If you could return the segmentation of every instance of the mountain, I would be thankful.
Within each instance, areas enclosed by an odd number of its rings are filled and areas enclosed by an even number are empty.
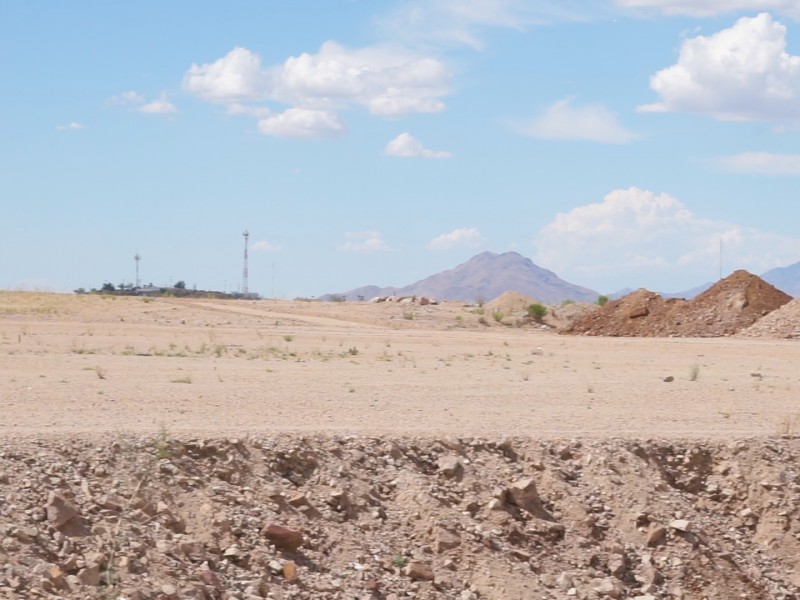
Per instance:
[[[360,298],[369,299],[376,296],[428,296],[443,300],[488,301],[508,291],[520,292],[541,302],[551,304],[569,300],[584,302],[595,302],[598,297],[598,292],[563,281],[553,272],[535,265],[531,260],[515,252],[500,253],[484,252],[455,268],[438,273],[404,287],[387,287],[365,286],[340,294],[329,294],[320,298],[326,301],[340,296],[352,301]]]
[[[667,293],[668,292],[654,292],[663,298],[676,298],[691,299],[712,287],[713,283],[706,283],[699,286],[684,291]],[[610,300],[617,300],[637,290],[630,288],[625,288],[623,289],[608,295]]]
[[[772,269],[762,274],[761,278],[786,293],[794,297],[800,297],[800,261],[786,267],[781,267]]]

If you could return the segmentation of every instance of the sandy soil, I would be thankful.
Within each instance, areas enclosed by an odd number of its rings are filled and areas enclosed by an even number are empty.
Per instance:
[[[748,339],[633,339],[561,336],[554,332],[516,325],[512,314],[499,323],[476,307],[452,303],[425,307],[390,304],[121,298],[2,292],[0,302],[0,437],[81,433],[153,433],[165,428],[174,434],[202,434],[305,432],[408,435],[518,435],[547,438],[602,437],[736,438],[795,432],[800,412],[800,345],[793,341]]]

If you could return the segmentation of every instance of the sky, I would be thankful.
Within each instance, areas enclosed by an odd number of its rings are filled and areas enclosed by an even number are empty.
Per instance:
[[[569,282],[605,293],[640,287],[666,292],[687,290],[742,268],[756,274],[800,261],[800,0],[396,0],[84,1],[28,0],[0,5],[0,289],[68,291],[136,281],[136,254],[141,284],[169,285],[180,280],[199,289],[242,291],[245,239],[248,243],[249,291],[276,298],[316,297],[365,285],[402,286],[457,265],[483,251],[520,253]]]

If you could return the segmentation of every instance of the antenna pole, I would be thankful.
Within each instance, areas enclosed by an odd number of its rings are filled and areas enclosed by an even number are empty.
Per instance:
[[[246,229],[243,233],[244,241],[244,255],[242,285],[242,295],[246,297],[249,293],[248,286],[248,245],[249,233]]]
[[[139,268],[139,264],[141,259],[140,253],[136,253],[134,257],[136,268],[135,288],[138,289],[140,286]]]

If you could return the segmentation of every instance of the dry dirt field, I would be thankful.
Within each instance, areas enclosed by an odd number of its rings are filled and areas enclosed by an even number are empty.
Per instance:
[[[615,599],[661,600],[800,599],[800,342],[787,340],[742,338],[666,339],[569,336],[519,323],[521,316],[452,303],[437,305],[155,299],[0,292],[0,598],[129,600],[400,599],[514,600]]]
[[[190,300],[4,293],[0,295],[0,392],[3,404],[0,435],[124,432],[154,433],[163,427],[176,434],[327,432],[364,434],[519,435],[538,437],[694,437],[722,439],[784,432],[800,409],[800,345],[793,341],[725,338],[707,339],[651,339],[567,337],[547,331],[498,324],[488,313],[456,303],[422,307],[392,304]]]

